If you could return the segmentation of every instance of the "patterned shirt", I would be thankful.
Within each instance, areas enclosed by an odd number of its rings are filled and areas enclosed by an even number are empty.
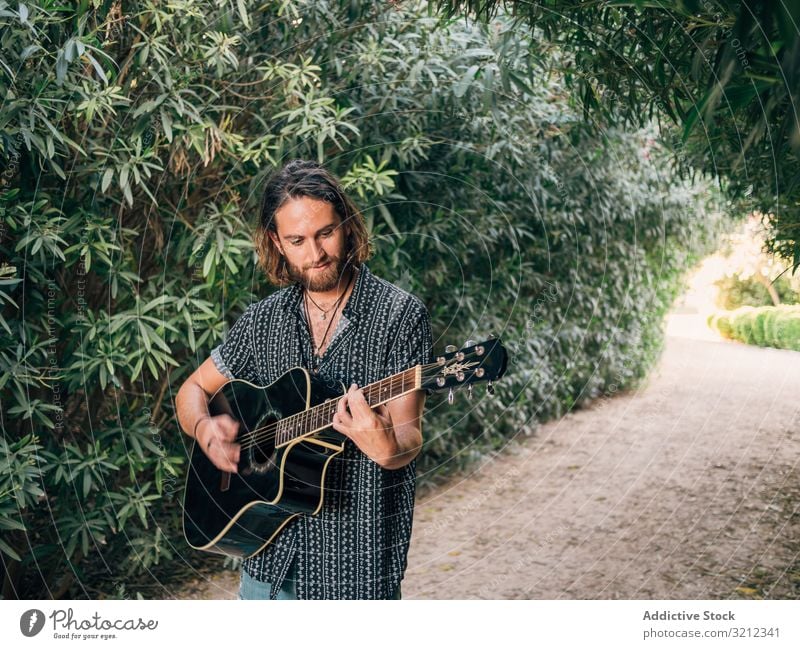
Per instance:
[[[345,450],[330,461],[325,480],[325,499],[318,515],[297,515],[262,552],[243,561],[243,569],[252,577],[272,584],[271,597],[275,598],[292,562],[296,561],[298,599],[392,599],[404,575],[411,532],[416,483],[415,460],[397,470],[386,470],[362,453],[349,438],[345,441]],[[372,274],[362,263],[334,335],[319,361],[319,377],[361,387],[419,364],[431,362],[432,335],[429,314],[421,299]],[[249,306],[232,327],[223,343],[212,350],[211,357],[222,375],[268,386],[293,366],[311,367],[312,341],[305,318],[300,284],[292,284]]]

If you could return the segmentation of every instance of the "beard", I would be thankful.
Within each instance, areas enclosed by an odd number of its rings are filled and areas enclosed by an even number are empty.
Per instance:
[[[290,281],[298,283],[307,290],[317,292],[324,292],[331,291],[339,285],[344,275],[344,269],[349,265],[340,257],[335,257],[329,256],[326,260],[330,262],[328,266],[322,270],[318,269],[308,268],[304,270],[299,267],[292,264],[284,257],[284,261]]]

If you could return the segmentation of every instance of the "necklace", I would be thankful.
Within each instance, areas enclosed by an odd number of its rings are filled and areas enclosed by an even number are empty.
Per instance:
[[[322,321],[326,320],[327,315],[331,310],[335,310],[339,303],[339,302],[347,291],[349,287],[350,283],[349,282],[343,293],[339,297],[333,305],[326,310],[321,307],[311,296],[308,291],[304,291],[304,295],[308,297],[315,306],[322,312],[320,318]],[[353,276],[351,274],[351,281]],[[306,312],[308,317],[308,310],[307,312]]]
[[[320,318],[323,322],[326,318],[328,312],[329,312],[337,306],[341,297],[339,297],[332,307],[330,307],[326,310],[321,307],[307,292],[305,294],[318,309],[322,312]]]
[[[344,292],[339,297],[334,304],[328,311],[333,311],[334,315],[329,322],[322,338],[314,353],[314,363],[316,368],[319,361],[319,353],[323,346],[327,338],[329,332],[334,320],[336,310],[347,292],[355,277],[355,272],[353,272]],[[307,301],[304,299],[304,306],[306,317],[306,321],[313,347],[314,343],[313,338],[313,330],[310,325],[311,321]],[[304,297],[308,297],[316,306],[316,302],[310,296],[307,291],[304,291]],[[323,316],[323,320],[326,318]]]

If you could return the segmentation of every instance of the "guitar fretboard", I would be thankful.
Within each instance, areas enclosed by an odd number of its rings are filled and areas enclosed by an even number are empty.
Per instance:
[[[276,440],[276,447],[282,446],[300,437],[308,435],[330,426],[338,404],[339,398],[335,398],[296,414],[277,421]],[[421,366],[417,365],[404,371],[370,384],[360,389],[370,407],[374,407],[420,388],[421,384]]]

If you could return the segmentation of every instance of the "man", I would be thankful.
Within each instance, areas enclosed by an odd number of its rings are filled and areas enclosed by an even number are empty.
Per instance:
[[[315,162],[293,160],[268,180],[255,239],[260,263],[272,282],[283,288],[247,308],[224,340],[185,382],[175,400],[182,429],[195,439],[212,462],[222,471],[236,472],[240,453],[236,421],[225,415],[210,418],[207,407],[209,397],[233,377],[268,386],[291,367],[304,366],[321,377],[351,386],[339,402],[332,427],[346,436],[345,451],[331,461],[325,476],[325,499],[320,513],[295,517],[261,553],[243,561],[239,598],[387,599],[400,597],[400,584],[405,571],[415,495],[415,459],[422,445],[421,420],[425,392],[414,392],[371,410],[357,388],[431,359],[432,340],[429,315],[421,300],[371,273],[365,263],[371,251],[363,218],[333,175]]]

